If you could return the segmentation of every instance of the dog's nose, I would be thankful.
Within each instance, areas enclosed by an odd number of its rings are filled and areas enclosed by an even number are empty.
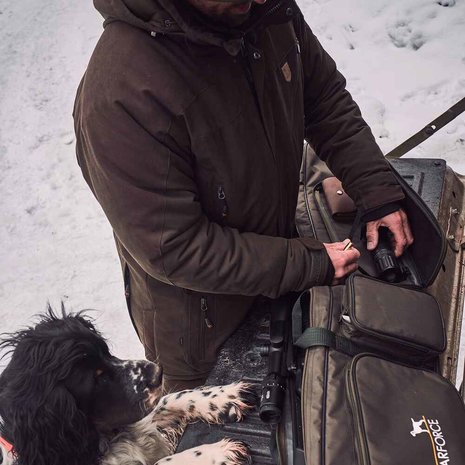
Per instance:
[[[162,379],[163,371],[161,365],[150,363],[150,364],[147,368],[147,374],[148,386],[150,389],[154,389],[159,387],[162,383]]]
[[[161,365],[151,364],[150,368],[147,368],[151,371],[150,376],[147,377],[147,387],[145,405],[148,410],[150,410],[155,407],[162,395],[162,377],[163,371]]]

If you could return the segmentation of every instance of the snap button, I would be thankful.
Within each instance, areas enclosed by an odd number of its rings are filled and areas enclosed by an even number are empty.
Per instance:
[[[261,54],[257,51],[256,50],[253,54],[253,58],[256,60],[262,59],[261,58]]]
[[[291,8],[287,8],[286,13],[287,16],[292,16],[293,14],[293,9]]]

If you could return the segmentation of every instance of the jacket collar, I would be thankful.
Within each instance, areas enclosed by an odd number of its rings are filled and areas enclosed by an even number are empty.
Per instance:
[[[214,21],[202,14],[185,0],[94,0],[94,5],[105,19],[104,26],[115,21],[122,21],[145,30],[153,35],[160,34],[185,35],[194,42],[207,44],[222,47],[231,55],[238,55],[243,39],[249,32],[257,30],[270,24],[279,24],[290,20],[289,9],[297,12],[298,8],[294,0],[269,0],[263,5],[254,5],[251,16],[248,21],[238,28],[231,28]]]

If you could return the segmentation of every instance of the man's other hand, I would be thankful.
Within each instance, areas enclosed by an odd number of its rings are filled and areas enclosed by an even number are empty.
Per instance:
[[[367,239],[367,249],[371,251],[375,249],[378,244],[378,240],[379,236],[378,229],[383,226],[388,228],[392,234],[392,245],[396,257],[400,257],[404,253],[405,249],[413,243],[414,239],[411,231],[406,213],[401,208],[399,210],[377,220],[371,221],[367,223],[367,231],[366,235]]]
[[[360,252],[353,247],[344,250],[346,246],[351,242],[347,238],[344,242],[324,243],[323,244],[335,270],[334,278],[332,284],[338,284],[342,278],[355,271],[358,267],[357,261],[360,257]]]

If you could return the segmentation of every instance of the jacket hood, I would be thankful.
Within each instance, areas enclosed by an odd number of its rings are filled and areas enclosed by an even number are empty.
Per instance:
[[[266,17],[266,24],[286,22],[291,18],[287,14],[289,3],[295,5],[295,11],[299,11],[293,0],[270,0],[262,5],[255,5],[250,18],[242,27],[232,28],[209,19],[193,7],[185,0],[94,0],[94,6],[105,19],[104,26],[115,21],[121,21],[144,30],[153,35],[162,34],[185,35],[194,42],[220,46],[233,55],[239,53],[243,36],[260,25]]]

